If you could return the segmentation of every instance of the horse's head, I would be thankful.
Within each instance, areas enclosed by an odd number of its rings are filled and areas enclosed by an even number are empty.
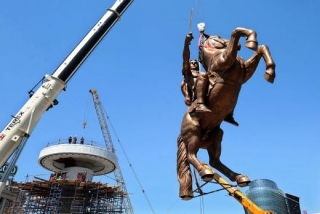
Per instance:
[[[217,49],[221,49],[226,48],[229,42],[229,40],[222,38],[221,37],[217,35],[212,35],[214,36],[211,36],[204,42],[205,46],[210,47],[212,47]]]
[[[203,43],[199,46],[199,60],[207,71],[207,64],[208,63],[204,62],[204,52],[211,53],[208,55],[210,55],[217,51],[222,51],[228,47],[230,40],[223,38],[217,35],[212,35],[208,37],[207,37]],[[238,50],[242,49],[241,48],[241,44],[239,42],[238,44]]]
[[[223,38],[217,35],[211,35],[213,36],[209,36],[204,42],[202,46],[204,47],[202,48],[210,48],[221,49],[225,49],[229,44],[230,40]],[[241,48],[241,44],[239,42],[238,46],[238,50],[242,49]]]

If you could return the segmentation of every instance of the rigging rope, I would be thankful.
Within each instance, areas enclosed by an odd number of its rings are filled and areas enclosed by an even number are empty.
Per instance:
[[[197,187],[199,188],[197,189],[200,193],[200,202],[199,200],[200,206],[200,214],[204,214],[204,202],[203,191],[202,191],[198,181],[199,180],[201,181],[199,174],[196,173],[194,168],[194,175]]]
[[[146,199],[149,206],[153,213],[155,214],[155,212],[145,191],[143,188],[143,187],[140,180],[137,175],[137,174],[134,169],[129,159],[121,142],[113,126],[109,117],[105,111],[104,109],[103,109],[108,120],[111,128],[114,133],[115,137],[116,137],[117,141],[119,144],[123,153],[124,153],[126,159],[129,164],[130,167],[138,183],[143,194]]]
[[[216,184],[220,184],[217,182],[213,181],[205,182],[204,184],[200,185],[199,186],[197,179],[199,178],[195,176],[197,175],[194,170],[194,174],[193,177],[194,177],[196,181],[195,182],[197,186],[197,187],[193,192],[199,193],[199,195],[192,197],[194,198],[201,197],[201,199],[200,200],[203,200],[203,195],[204,196],[209,194],[218,192],[226,189],[226,187],[225,187],[218,189],[207,192],[203,192],[201,188],[205,186],[206,184],[211,183]],[[293,201],[294,202],[298,204],[300,202],[293,199],[288,197],[284,194],[278,191],[274,190],[272,192],[279,195],[280,196],[287,200]],[[233,187],[237,187],[240,185],[235,185],[229,184],[226,186]],[[204,204],[203,204],[202,205],[202,209],[204,212]],[[225,183],[224,185],[226,185]],[[204,202],[202,201],[202,203]]]

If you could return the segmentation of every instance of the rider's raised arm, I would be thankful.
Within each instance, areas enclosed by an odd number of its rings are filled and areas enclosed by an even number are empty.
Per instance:
[[[193,38],[193,37],[192,33],[188,33],[186,37],[184,42],[183,53],[183,62],[182,73],[186,79],[191,76],[190,61],[189,63],[190,57],[190,51],[189,46]]]

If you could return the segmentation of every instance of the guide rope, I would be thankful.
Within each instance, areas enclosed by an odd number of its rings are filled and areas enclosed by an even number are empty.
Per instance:
[[[155,214],[154,208],[153,207],[147,195],[145,190],[144,190],[141,182],[130,161],[128,156],[117,134],[114,127],[113,126],[109,117],[106,113],[104,109],[103,109],[106,115],[107,119],[109,122],[111,128],[115,136],[126,159],[133,173],[136,180],[137,181],[144,196],[153,214]]]

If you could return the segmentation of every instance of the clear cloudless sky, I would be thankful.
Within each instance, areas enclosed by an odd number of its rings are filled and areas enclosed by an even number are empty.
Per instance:
[[[263,79],[265,64],[261,62],[255,74],[242,88],[234,116],[241,126],[236,127],[226,123],[221,124],[224,131],[222,161],[230,168],[247,175],[252,179],[272,179],[282,191],[300,197],[300,208],[312,214],[320,211],[320,184],[319,155],[320,147],[319,110],[320,76],[319,71],[320,1],[308,1],[202,0],[163,0],[159,1],[135,0],[69,82],[66,90],[57,97],[59,104],[44,114],[31,136],[17,163],[19,170],[14,180],[23,182],[27,180],[31,181],[36,176],[48,179],[50,173],[37,164],[39,153],[47,144],[66,138],[70,135],[84,136],[88,140],[98,142],[103,146],[103,139],[89,89],[97,89],[104,108],[116,132],[110,130],[135,214],[158,213],[183,214],[206,213],[228,214],[243,213],[243,207],[224,190],[185,202],[179,199],[176,171],[176,138],[179,133],[181,120],[186,109],[180,89],[182,60],[182,49],[185,35],[191,30],[195,38],[191,44],[192,58],[197,58],[197,38],[199,34],[196,25],[200,22],[206,22],[206,33],[229,38],[233,29],[239,26],[257,30],[259,44],[267,44],[276,63],[277,76],[274,84],[270,84]],[[0,43],[1,101],[0,121],[3,128],[10,122],[11,116],[16,114],[28,99],[28,91],[46,74],[52,74],[64,59],[114,2],[110,0],[27,1],[12,0],[0,2]],[[247,51],[241,38],[242,50],[238,53],[247,59],[252,53],[251,49]],[[206,151],[200,151],[198,156],[201,161],[208,162]],[[114,184],[106,175],[94,179]],[[190,12],[193,8],[192,29],[190,28]],[[220,189],[218,185],[211,184],[210,190]],[[86,128],[81,127],[84,121],[88,121]],[[246,192],[247,187],[240,190]]]

